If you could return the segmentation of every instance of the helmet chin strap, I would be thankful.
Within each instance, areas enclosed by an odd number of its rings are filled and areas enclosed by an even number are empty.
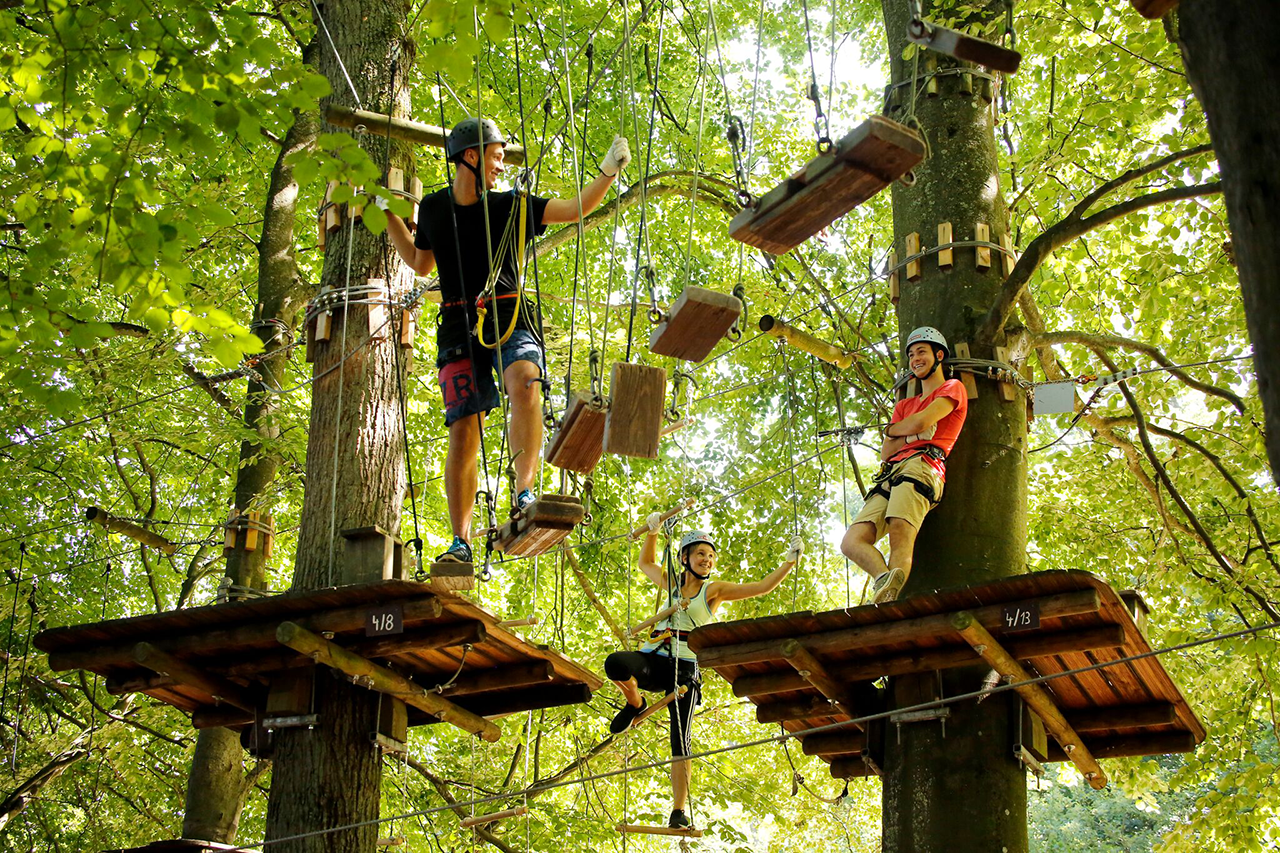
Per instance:
[[[695,571],[689,563],[682,558],[683,568],[682,572],[681,585],[683,585],[683,574],[687,572],[700,580],[704,582],[710,577],[710,573],[703,575]]]
[[[479,168],[468,162],[463,155],[458,161],[460,164],[465,166],[473,172],[475,179],[476,193],[478,197],[483,194],[483,181],[482,174]]]
[[[942,363],[942,359],[938,358],[935,351],[933,352],[934,358],[934,362],[929,371],[923,379],[929,379],[940,367]]]

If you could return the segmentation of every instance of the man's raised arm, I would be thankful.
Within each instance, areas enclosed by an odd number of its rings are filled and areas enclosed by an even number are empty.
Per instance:
[[[619,173],[631,160],[628,144],[624,137],[616,137],[600,165],[601,174],[579,192],[576,197],[568,199],[551,199],[546,206],[542,219],[544,224],[554,224],[574,222],[597,208]]]

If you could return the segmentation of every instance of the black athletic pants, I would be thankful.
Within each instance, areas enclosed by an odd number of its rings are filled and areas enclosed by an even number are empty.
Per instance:
[[[697,662],[678,659],[652,652],[622,651],[610,654],[605,662],[606,675],[612,681],[625,681],[635,677],[640,690],[666,693],[673,693],[677,684],[688,686],[688,692],[669,705],[671,755],[677,758],[691,755],[691,726],[694,707],[700,703],[701,680]]]

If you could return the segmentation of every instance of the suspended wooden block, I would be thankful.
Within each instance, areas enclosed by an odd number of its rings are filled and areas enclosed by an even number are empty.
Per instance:
[[[978,398],[978,391],[973,373],[966,371],[957,371],[958,377],[966,389],[967,399],[973,400]],[[955,357],[962,359],[969,359],[971,356],[970,348],[967,342],[959,342],[954,345]]]
[[[1178,0],[1131,0],[1132,5],[1139,14],[1148,19],[1158,19],[1163,17],[1178,6]]]
[[[890,300],[895,306],[899,304],[900,298],[900,280],[898,266],[898,256],[896,252],[890,252],[888,258]]]
[[[985,271],[991,267],[991,248],[987,246],[977,246],[975,256],[975,269]],[[990,229],[988,224],[979,221],[975,226],[975,242],[990,242]]]
[[[494,539],[494,549],[502,553],[515,556],[533,556],[540,555],[561,542],[585,516],[585,508],[577,497],[553,494],[541,496],[523,510],[517,512],[511,520],[499,527]]]
[[[675,836],[690,838],[698,838],[703,837],[703,830],[694,827],[676,828],[657,826],[653,826],[618,824],[615,830],[624,833]]]
[[[743,304],[737,297],[690,285],[671,306],[665,320],[652,333],[649,344],[651,352],[700,363],[706,357],[742,314]]]
[[[933,51],[965,61],[979,64],[991,69],[1011,74],[1017,71],[1022,57],[1018,52],[968,34],[919,19],[914,19],[909,23],[907,36],[909,41],[926,47]]]
[[[730,222],[730,234],[735,239],[773,254],[783,254],[806,240],[858,205],[871,198],[922,161],[925,151],[923,140],[914,130],[881,116],[874,116],[837,142],[831,151],[821,154],[759,199],[755,206],[743,210]]]
[[[432,563],[429,570],[429,583],[432,590],[448,592],[470,590],[475,586],[474,564],[469,562],[443,561]]]
[[[911,232],[905,236],[905,250],[907,258],[905,270],[907,279],[914,282],[919,280],[921,276],[921,261],[919,257],[921,250],[920,236],[918,232]]]
[[[644,458],[656,458],[662,425],[662,415],[666,391],[666,370],[622,361],[614,365],[611,376],[611,403],[606,419],[603,445],[605,452],[621,455]]]
[[[589,474],[598,463],[604,452],[604,436],[608,410],[606,403],[593,401],[592,395],[577,390],[570,394],[564,417],[559,428],[552,437],[546,451],[547,462],[559,468]]]
[[[953,231],[951,222],[943,222],[938,224],[938,264],[940,269],[950,269],[953,264],[953,248],[942,248],[953,242]]]

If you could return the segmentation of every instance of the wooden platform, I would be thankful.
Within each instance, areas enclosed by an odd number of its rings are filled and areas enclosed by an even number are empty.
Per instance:
[[[285,674],[312,667],[312,659],[281,644],[277,637],[282,625],[291,624],[330,639],[332,644],[376,663],[393,662],[395,672],[428,689],[457,677],[440,695],[459,708],[482,717],[587,701],[603,682],[599,676],[549,648],[529,643],[497,624],[502,620],[469,600],[446,592],[432,593],[429,584],[400,580],[381,581],[46,630],[35,636],[36,647],[49,654],[49,666],[56,671],[81,668],[104,676],[110,693],[140,692],[192,714],[196,726],[246,727],[263,716],[268,685]],[[141,648],[178,663],[165,675],[139,663]],[[410,706],[409,725],[436,723],[439,719]],[[199,682],[181,674],[189,670],[205,677]],[[465,643],[471,646],[460,672]]]
[[[761,723],[779,723],[792,733],[855,718],[857,697],[875,678],[985,663],[953,625],[952,615],[966,611],[1033,676],[1047,675],[1151,651],[1125,602],[1111,588],[1086,571],[1036,572],[977,586],[934,592],[883,605],[717,623],[695,629],[688,641],[703,667],[714,669],[731,683],[735,695],[752,699]],[[1205,738],[1205,730],[1156,656],[1046,682],[1041,685],[1092,755],[1099,758],[1189,752]],[[868,775],[862,759],[865,737],[857,727],[802,737],[804,753],[822,756],[836,776]],[[829,700],[803,672],[828,674],[851,706]],[[1047,760],[1067,760],[1063,749],[1050,738]],[[809,666],[796,665],[795,647],[814,659]],[[1039,628],[1008,627],[1005,620],[1025,624],[1037,617]]]
[[[558,544],[585,518],[585,508],[579,499],[572,496],[550,494],[539,497],[525,509],[513,512],[513,517],[498,528],[494,540],[494,550],[513,556],[538,556]]]
[[[922,161],[925,153],[924,141],[914,130],[881,116],[874,116],[838,141],[830,151],[818,156],[733,218],[729,227],[732,238],[772,254],[783,254],[808,239],[857,206],[871,198]]]

